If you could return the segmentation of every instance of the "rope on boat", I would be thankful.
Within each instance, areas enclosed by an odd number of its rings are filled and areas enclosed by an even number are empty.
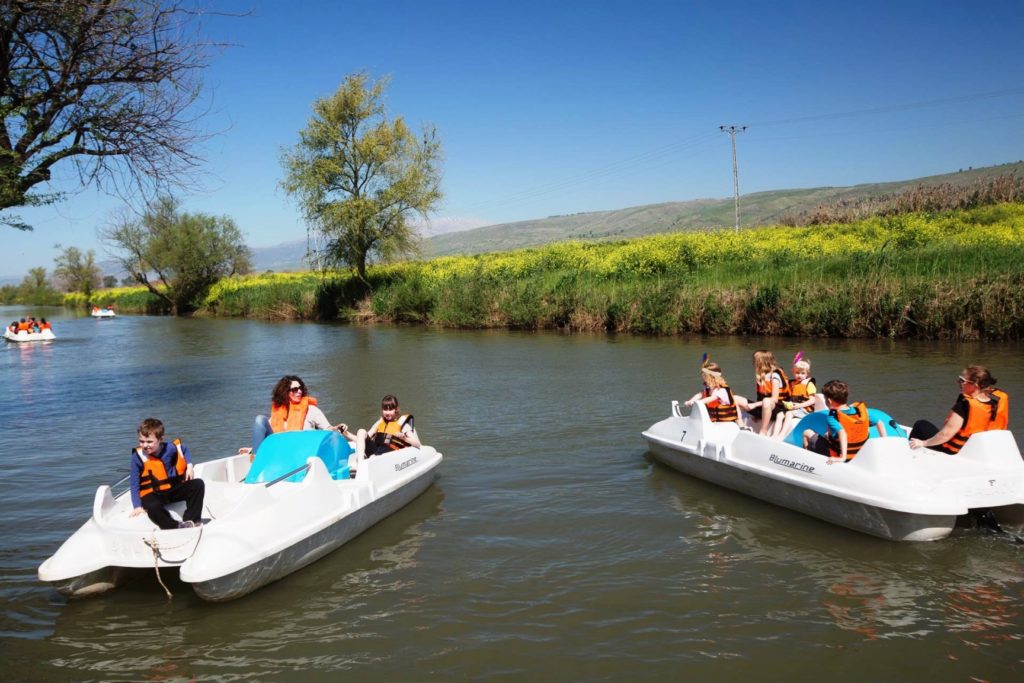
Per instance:
[[[179,560],[169,560],[163,556],[163,550],[171,550],[183,547],[192,541],[191,540],[172,546],[161,546],[155,535],[148,539],[143,539],[144,543],[152,550],[154,559],[154,569],[159,583],[166,595],[169,601],[174,597],[163,581],[159,570],[160,568],[159,563],[160,559],[169,564],[183,564],[189,557]],[[199,535],[195,541],[196,548],[203,534],[203,527],[199,526]]]

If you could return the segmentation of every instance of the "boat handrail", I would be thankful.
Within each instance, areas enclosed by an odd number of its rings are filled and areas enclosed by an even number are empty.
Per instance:
[[[298,473],[307,471],[310,467],[310,463],[308,462],[303,465],[291,471],[284,474],[265,484],[265,488],[268,488]]]

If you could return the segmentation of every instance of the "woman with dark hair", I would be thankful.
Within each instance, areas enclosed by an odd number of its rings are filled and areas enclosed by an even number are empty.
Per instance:
[[[398,399],[394,394],[387,394],[381,400],[381,417],[367,430],[360,429],[353,435],[344,424],[339,425],[341,434],[354,445],[356,462],[368,457],[381,454],[411,446],[418,448],[422,445],[416,432],[412,414],[400,414]]]
[[[953,406],[941,429],[926,420],[920,420],[914,424],[910,437],[910,448],[929,448],[950,454],[958,453],[972,434],[983,431],[1000,428],[999,416],[1006,413],[999,410],[999,397],[993,397],[991,390],[997,382],[985,367],[980,365],[970,365],[964,369],[958,378],[961,392]]]
[[[310,430],[336,430],[318,406],[316,398],[309,396],[306,385],[300,377],[293,375],[286,375],[277,382],[272,392],[270,416],[257,415],[252,429],[253,443],[251,452],[255,453],[261,443],[269,434],[287,431]],[[239,452],[249,452],[243,448]]]

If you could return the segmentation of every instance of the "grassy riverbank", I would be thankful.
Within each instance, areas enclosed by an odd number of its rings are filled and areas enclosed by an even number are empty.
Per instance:
[[[1024,332],[1024,204],[1004,204],[959,211],[869,218],[855,223],[669,234],[616,242],[565,242],[534,249],[377,266],[369,271],[370,290],[347,274],[273,274],[225,279],[210,290],[202,314],[278,318],[413,322],[447,327],[594,330],[655,334],[775,334],[799,336],[1020,339]]]

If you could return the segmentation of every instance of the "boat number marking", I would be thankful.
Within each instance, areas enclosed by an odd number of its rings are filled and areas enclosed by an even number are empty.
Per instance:
[[[688,430],[683,430],[680,439],[681,443],[684,440]]]
[[[780,458],[774,454],[771,454],[769,460],[774,463],[786,467],[810,474],[815,474],[815,467],[804,463],[794,461],[784,458]]]
[[[403,462],[397,464],[394,466],[396,472],[401,471],[413,465],[417,462],[417,457],[413,457]]]
[[[989,480],[990,487],[995,485],[996,480]]]

